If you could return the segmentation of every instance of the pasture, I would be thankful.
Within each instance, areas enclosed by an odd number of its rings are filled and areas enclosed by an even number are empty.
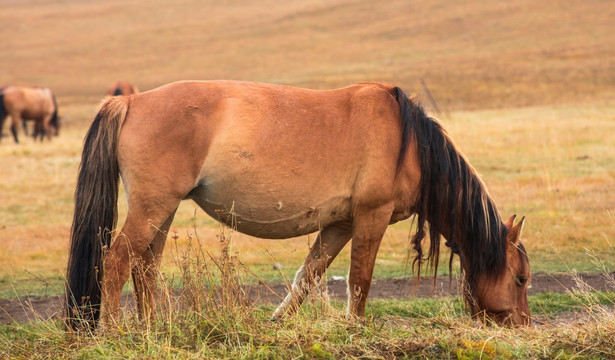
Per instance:
[[[42,296],[56,298],[62,294],[75,186],[83,137],[108,86],[116,80],[130,80],[143,91],[180,79],[238,79],[328,89],[363,81],[386,81],[412,92],[438,118],[483,179],[505,218],[512,214],[528,217],[523,236],[534,274],[589,273],[614,276],[615,262],[615,58],[613,18],[615,7],[602,1],[541,2],[446,2],[391,1],[383,5],[368,1],[234,1],[222,3],[185,0],[174,4],[109,1],[85,3],[70,1],[3,2],[0,7],[4,51],[0,57],[0,85],[37,85],[50,87],[57,96],[63,121],[59,137],[39,144],[23,137],[19,145],[6,135],[0,141],[0,299]],[[90,339],[66,336],[58,321],[41,319],[30,323],[0,325],[0,355],[11,358],[104,357],[235,358],[392,358],[396,357],[455,358],[536,358],[615,357],[611,344],[615,339],[613,283],[609,293],[590,289],[562,294],[542,293],[529,298],[533,313],[540,322],[532,329],[520,330],[484,327],[469,319],[458,297],[369,301],[366,321],[345,320],[339,301],[330,307],[315,297],[298,316],[281,325],[266,322],[273,306],[265,304],[247,305],[239,295],[225,304],[207,304],[207,295],[192,299],[203,308],[187,311],[167,310],[159,322],[144,330],[130,310],[118,334],[98,334]],[[262,240],[232,232],[231,258],[224,258],[220,239],[229,234],[191,202],[183,202],[174,220],[161,270],[170,283],[205,289],[208,283],[187,283],[186,268],[217,284],[227,276],[229,288],[261,281],[277,284],[293,278],[315,236],[284,240]],[[376,279],[410,277],[408,237],[412,225],[407,220],[388,228],[379,253],[374,274]],[[182,257],[198,243],[216,259],[230,265],[222,271],[204,270]],[[350,250],[344,249],[328,271],[328,276],[347,276]],[[126,203],[121,189],[119,226],[126,214]],[[439,115],[421,83],[424,79],[440,110]],[[447,251],[440,274],[448,278]]]

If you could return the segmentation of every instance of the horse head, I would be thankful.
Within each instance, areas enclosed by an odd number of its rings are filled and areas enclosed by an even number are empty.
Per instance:
[[[490,274],[480,274],[473,284],[469,284],[474,291],[464,291],[473,316],[486,320],[490,320],[500,325],[527,326],[531,324],[530,312],[526,294],[530,283],[530,270],[529,261],[525,249],[520,241],[521,232],[525,217],[514,225],[515,214],[504,223],[508,230],[506,237],[506,269],[497,276]]]

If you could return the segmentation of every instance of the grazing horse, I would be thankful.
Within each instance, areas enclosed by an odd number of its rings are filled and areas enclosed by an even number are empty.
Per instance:
[[[132,272],[140,317],[153,316],[156,272],[174,214],[182,199],[191,199],[218,221],[235,225],[240,232],[260,238],[281,239],[319,232],[303,264],[297,272],[289,294],[273,314],[274,320],[295,313],[310,289],[346,244],[352,239],[347,313],[363,317],[378,248],[388,225],[416,215],[417,228],[412,240],[419,275],[422,265],[438,266],[441,235],[453,252],[459,255],[466,286],[464,293],[473,315],[503,324],[530,325],[530,316],[526,292],[530,274],[528,256],[519,240],[524,220],[514,224],[514,216],[504,222],[482,181],[438,122],[426,115],[423,109],[399,88],[377,83],[363,83],[336,90],[319,91],[276,85],[228,81],[176,82],[138,95],[105,98],[85,138],[75,197],[75,206],[67,274],[67,322],[72,329],[95,325],[99,317],[113,323],[118,315],[121,289]],[[128,213],[121,231],[115,232],[119,176],[127,189]],[[429,249],[424,251],[422,242],[429,222]],[[131,257],[146,265],[131,268]]]
[[[137,87],[126,81],[117,81],[110,86],[107,91],[106,95],[110,96],[129,95],[140,93]]]
[[[58,135],[59,127],[59,121],[57,101],[54,95],[49,88],[36,87],[7,86],[0,91],[0,132],[6,116],[11,116],[12,120],[11,131],[13,135],[15,142],[18,143],[17,131],[20,123],[26,130],[25,121],[30,120],[35,121],[34,140],[40,134],[41,141],[46,134],[49,139],[51,134]]]

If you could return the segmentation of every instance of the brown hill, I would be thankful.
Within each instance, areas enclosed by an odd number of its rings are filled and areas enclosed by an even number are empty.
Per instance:
[[[0,81],[6,84],[48,85],[58,93],[61,102],[98,102],[110,82],[123,79],[133,82],[143,91],[179,79],[212,79],[225,78],[284,83],[319,88],[333,88],[356,82],[373,80],[393,82],[424,96],[420,78],[425,80],[443,110],[505,107],[612,99],[615,94],[615,7],[608,1],[542,1],[524,0],[511,2],[472,0],[463,2],[403,0],[377,2],[369,0],[213,1],[186,0],[171,2],[159,0],[145,2],[129,1],[82,2],[77,0],[42,1],[5,1],[0,4],[2,51],[0,58]]]

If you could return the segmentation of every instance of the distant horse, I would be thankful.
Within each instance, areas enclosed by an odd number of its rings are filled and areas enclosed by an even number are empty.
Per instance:
[[[110,86],[106,94],[109,96],[130,95],[140,93],[137,87],[133,85],[126,81],[117,81]]]
[[[235,225],[238,231],[261,238],[282,239],[320,231],[286,298],[273,315],[274,320],[296,312],[311,287],[352,237],[347,310],[350,315],[363,316],[378,248],[388,225],[417,215],[417,229],[412,238],[418,275],[424,262],[438,268],[441,234],[453,252],[459,255],[466,286],[464,293],[473,315],[503,324],[530,325],[530,313],[526,297],[530,272],[528,258],[520,241],[523,219],[514,226],[514,216],[504,223],[482,181],[440,125],[398,87],[376,83],[364,83],[337,90],[317,91],[278,85],[225,81],[173,83],[132,97],[105,98],[86,136],[75,196],[75,207],[67,274],[67,314],[69,327],[95,326],[100,316],[105,321],[115,321],[119,310],[121,290],[132,270],[140,317],[154,316],[156,271],[174,215],[182,199],[192,199],[217,221]],[[118,182],[121,175],[128,199],[128,213],[121,231],[112,236],[117,219]],[[429,221],[429,248],[424,255],[422,241],[426,234],[425,223]],[[146,266],[130,268],[132,256]]]
[[[57,101],[51,90],[47,88],[37,87],[8,86],[0,89],[0,133],[6,116],[11,116],[12,120],[11,131],[13,135],[15,142],[19,143],[17,133],[19,124],[23,124],[25,130],[25,121],[30,120],[35,122],[35,128],[33,136],[36,139],[39,134],[42,141],[46,134],[48,138],[52,134],[57,135],[59,130],[59,121]]]

